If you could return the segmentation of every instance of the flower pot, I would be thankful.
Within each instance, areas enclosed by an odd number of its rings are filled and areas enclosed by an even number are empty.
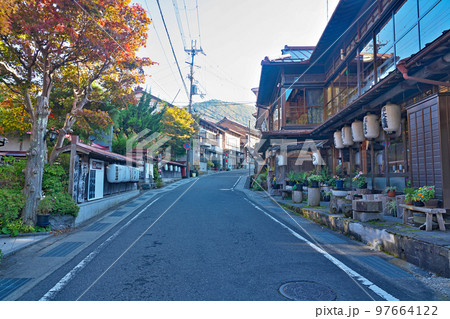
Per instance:
[[[344,181],[342,180],[336,180],[336,189],[341,190],[344,188]]]
[[[311,187],[309,188],[308,189],[308,205],[312,207],[321,205],[320,204],[320,189],[318,188]]]
[[[302,194],[303,195],[301,191],[293,191],[292,200],[295,203],[301,203],[303,199],[303,198]]]
[[[325,195],[324,197],[323,195],[323,201],[328,202],[330,201],[331,197],[329,195]]]
[[[49,219],[50,215],[44,215],[38,214],[37,217],[36,226],[42,227],[46,227],[46,226],[50,225]]]
[[[424,203],[420,201],[413,201],[413,205],[417,207],[423,207],[424,205]]]
[[[310,187],[313,188],[319,188],[319,182],[317,181],[311,181],[310,183]]]
[[[390,190],[392,191],[388,191],[387,195],[388,193],[388,197],[395,197],[395,190]]]
[[[431,199],[429,200],[425,202],[424,201],[424,206],[428,208],[436,208],[438,207],[439,199]]]
[[[295,185],[295,181],[289,181],[288,184],[290,186],[294,186]]]
[[[280,184],[272,184],[273,189],[280,189]]]

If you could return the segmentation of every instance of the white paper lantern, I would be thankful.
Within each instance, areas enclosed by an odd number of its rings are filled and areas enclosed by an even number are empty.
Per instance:
[[[172,171],[173,171],[173,165],[169,165],[169,170]]]
[[[380,128],[378,120],[378,116],[374,114],[368,114],[364,117],[363,122],[363,126],[364,134],[365,138],[369,139],[373,139],[377,138],[379,134]]]
[[[365,140],[363,126],[363,122],[358,120],[357,120],[353,122],[351,126],[352,136],[354,142],[362,142]]]
[[[381,123],[384,131],[388,133],[392,133],[401,129],[401,109],[399,105],[388,103],[382,108],[381,113]]]
[[[168,166],[169,165],[165,164],[164,169],[166,172],[168,170]]]
[[[383,153],[378,153],[376,157],[376,159],[377,165],[381,165],[379,166],[383,165],[384,159]]]
[[[278,166],[284,166],[288,164],[286,164],[286,160],[285,156],[281,155],[279,155],[277,156]]]
[[[321,156],[319,151],[314,151],[312,154],[312,163],[314,166],[321,165]]]
[[[353,144],[352,134],[351,127],[349,126],[344,126],[341,130],[343,145],[346,146],[352,146]]]
[[[342,139],[342,135],[340,130],[338,130],[334,132],[334,143],[336,148],[339,149],[343,149],[344,147],[343,141]]]

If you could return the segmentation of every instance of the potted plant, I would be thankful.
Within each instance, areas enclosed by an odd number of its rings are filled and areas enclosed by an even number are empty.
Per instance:
[[[303,199],[302,186],[299,186],[299,184],[295,184],[293,187],[293,190],[292,199],[294,203],[301,203]]]
[[[416,199],[424,203],[424,206],[428,208],[436,208],[438,205],[438,199],[435,199],[435,187],[433,186],[423,186],[416,190]]]
[[[362,189],[367,189],[367,185],[365,176],[364,176],[362,171],[359,171],[355,177],[353,178],[353,182],[356,182],[357,186],[357,188]]]
[[[405,195],[405,204],[408,205],[412,205],[413,203],[413,201],[415,189],[411,187],[407,187],[403,189],[403,191]]]
[[[326,191],[325,193],[324,191],[323,199],[325,202],[329,202],[331,199],[332,191]]]
[[[50,214],[53,210],[54,209],[55,199],[49,196],[44,196],[40,201],[38,205],[38,211],[37,215],[36,226],[42,227],[46,227],[50,224],[49,220]]]
[[[295,180],[296,176],[296,173],[293,171],[291,171],[287,173],[287,182],[289,186],[294,186],[296,182]]]
[[[319,182],[323,181],[322,180],[322,176],[317,174],[314,174],[308,177],[309,186],[312,188],[319,188]]]
[[[391,216],[397,216],[397,207],[396,200],[389,200],[386,204],[386,208],[388,212],[389,212]]]
[[[281,187],[279,186],[281,185],[277,184],[275,175],[272,180],[272,188],[274,189],[278,189]]]
[[[385,188],[385,193],[387,193],[388,197],[395,197],[395,192],[397,188],[396,186],[389,186]]]
[[[344,178],[343,180],[340,176],[336,175],[332,178],[334,178],[334,183],[337,190],[343,190],[344,188]]]
[[[308,191],[308,205],[313,207],[315,206],[319,206],[320,204],[320,197],[321,193],[320,192],[319,183],[322,179],[322,175],[314,174],[308,177],[309,184]]]

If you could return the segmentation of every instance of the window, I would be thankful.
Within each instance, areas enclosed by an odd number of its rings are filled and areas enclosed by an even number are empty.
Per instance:
[[[392,71],[395,69],[394,64],[394,40],[393,19],[391,18],[382,26],[376,35],[376,43],[377,57],[376,61],[377,75],[377,82],[381,80],[385,77]]]
[[[360,80],[361,94],[365,93],[368,90],[375,84],[374,71],[374,48],[373,39],[370,39],[362,48],[359,54],[360,72]]]
[[[395,34],[397,40],[410,30],[410,28],[414,26],[417,22],[417,0],[407,0],[402,6],[394,15],[395,23]]]
[[[446,0],[447,1],[441,1],[429,12],[420,20],[420,35],[421,39],[420,42],[421,48],[424,48],[426,44],[430,43],[441,35],[444,30],[450,29],[450,1]],[[420,1],[419,4],[419,10],[421,2],[431,3],[436,1]]]
[[[409,57],[420,50],[419,43],[418,26],[416,26],[412,29],[405,35],[396,43],[396,49],[397,63],[401,60]]]
[[[323,121],[323,89],[288,89],[286,92],[286,125],[306,125],[322,123]]]
[[[419,17],[421,17],[429,10],[439,1],[436,0],[419,0],[419,4],[418,2],[419,8]],[[444,0],[440,2],[442,3],[443,2],[447,2],[449,1]]]

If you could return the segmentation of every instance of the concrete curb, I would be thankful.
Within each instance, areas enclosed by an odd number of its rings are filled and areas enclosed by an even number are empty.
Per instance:
[[[21,245],[18,247],[13,249],[6,252],[2,249],[3,258],[14,254],[22,250],[38,243],[52,236],[52,234],[46,233],[48,234],[44,235],[39,234],[37,237],[40,237],[38,238],[32,238],[34,239],[25,244]],[[19,237],[24,238],[29,237],[25,235],[21,235],[23,236],[10,237],[7,239]],[[35,237],[37,236],[35,234],[34,237]]]
[[[450,247],[428,242],[402,234],[396,233],[396,231],[371,224],[363,223],[346,218],[341,215],[334,215],[323,211],[306,208],[302,208],[280,202],[277,203],[294,211],[302,216],[322,225],[356,239],[366,244],[369,244],[379,250],[387,253],[422,268],[450,279]]]

